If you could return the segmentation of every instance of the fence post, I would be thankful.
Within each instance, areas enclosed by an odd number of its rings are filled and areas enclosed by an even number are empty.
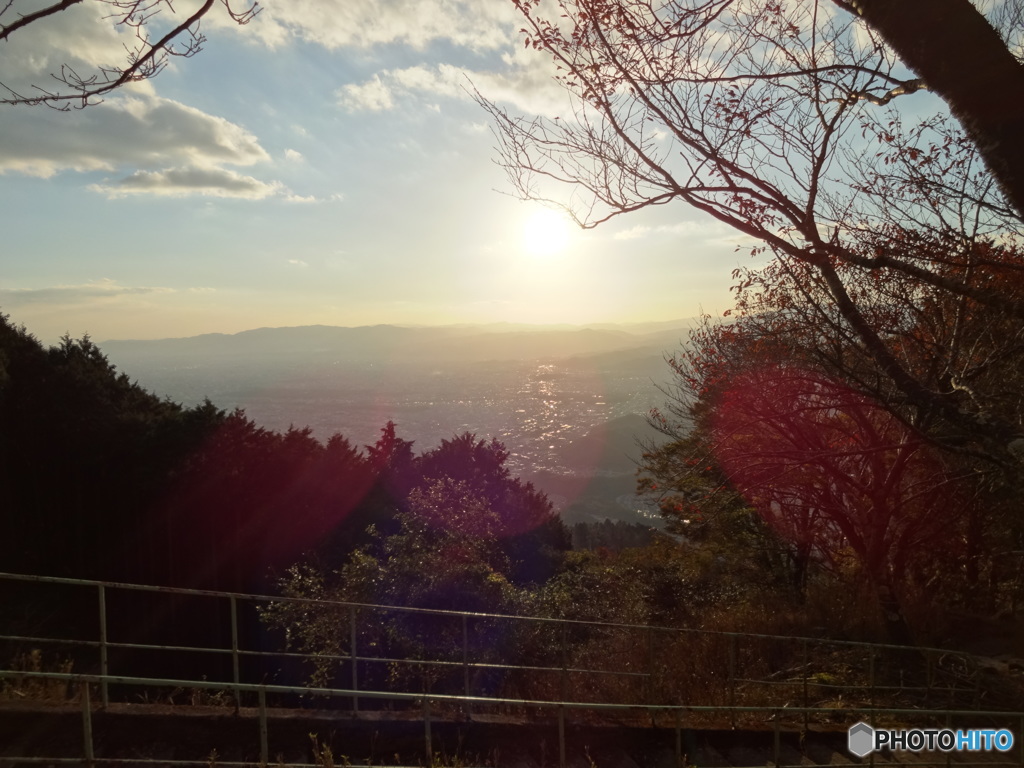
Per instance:
[[[873,648],[869,648],[869,703],[872,708],[875,706],[875,654]]]
[[[90,768],[94,765],[94,757],[91,712],[91,704],[89,690],[89,683],[85,680],[83,680],[80,687],[80,694],[82,707],[83,729],[83,748],[86,765]]]
[[[805,638],[802,643],[803,647],[803,705],[804,709],[803,716],[803,729],[806,734],[809,727],[809,699],[808,676],[809,661],[808,642]]]
[[[730,635],[728,666],[728,680],[729,700],[731,727],[736,728],[736,713],[735,709],[736,689],[737,638],[735,634]]]
[[[982,696],[981,687],[981,679],[980,668],[975,664],[974,675],[974,710],[981,710],[981,700]]]
[[[931,694],[933,682],[933,663],[931,653],[926,653],[926,680],[925,703],[926,708],[930,706]]]
[[[565,731],[565,706],[560,704],[558,712],[559,757],[559,764],[560,768],[566,768],[566,754]]]
[[[564,702],[567,698],[567,641],[566,636],[567,632],[566,625],[563,621],[560,627],[560,638],[561,670],[560,677],[560,700]]]
[[[774,714],[773,755],[774,768],[778,768],[780,764],[780,727],[781,713],[777,711]]]
[[[433,764],[432,736],[431,727],[431,718],[429,698],[425,696],[423,702],[423,715],[425,731],[425,749],[427,764],[429,766]]]
[[[565,731],[565,708],[564,703],[567,699],[567,667],[568,663],[567,656],[567,624],[563,622],[561,626],[561,634],[560,639],[562,664],[560,686],[560,701],[558,713],[559,757],[559,768],[566,768]]]
[[[674,709],[675,731],[675,765],[679,768],[683,767],[682,758],[681,719],[681,710],[678,706]]]
[[[266,697],[266,693],[265,688],[261,687],[258,692],[259,720],[260,750],[260,754],[261,766],[267,766],[269,762],[268,733]]]
[[[239,714],[240,706],[241,693],[238,687],[240,680],[239,646],[238,633],[237,604],[235,596],[230,596],[230,603],[231,625],[231,640],[233,681],[236,686],[234,690],[235,708],[235,715]]]
[[[468,618],[466,614],[462,614],[462,634],[464,681],[464,693],[467,698],[471,695],[469,660],[468,629]],[[467,718],[472,718],[472,707],[470,701],[464,702],[464,710]]]
[[[358,659],[357,650],[356,611],[355,606],[350,606],[350,648],[352,679],[352,688],[354,692],[358,691],[358,678],[357,663]],[[354,694],[352,698],[353,712],[353,716],[357,715],[359,710],[358,697]]]
[[[647,681],[647,704],[654,704],[654,668],[653,627],[647,626],[647,654],[648,658]]]
[[[108,646],[105,588],[102,583],[98,587],[99,626],[100,638],[100,663],[101,679],[100,686],[102,706],[105,710],[109,703],[109,695],[107,677],[109,673]]]

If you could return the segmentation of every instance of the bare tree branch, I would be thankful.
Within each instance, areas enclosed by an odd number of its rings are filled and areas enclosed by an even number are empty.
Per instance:
[[[37,21],[46,17],[65,10],[70,7],[82,2],[82,0],[64,0],[51,6],[43,8],[35,12],[21,16],[17,21],[9,25],[0,25],[0,41],[4,41],[13,33]],[[7,11],[15,0],[9,0],[7,5],[0,14]]]
[[[114,25],[135,29],[136,47],[127,49],[127,63],[122,66],[101,65],[91,74],[80,74],[76,68],[66,64],[50,76],[60,84],[54,90],[37,84],[32,86],[33,93],[24,93],[0,81],[0,88],[9,94],[0,103],[8,105],[47,105],[63,111],[74,105],[80,109],[96,102],[105,95],[129,83],[143,81],[156,76],[166,67],[169,56],[189,58],[200,52],[206,39],[199,31],[200,21],[214,8],[218,0],[205,0],[200,7],[157,39],[150,39],[146,28],[151,18],[165,9],[174,12],[170,0],[98,0],[111,8],[109,18]],[[32,13],[21,16],[15,21],[0,28],[0,42],[5,42],[14,34],[79,4],[82,0],[63,0]],[[260,7],[256,1],[243,10],[234,10],[230,0],[219,0],[231,18],[238,24],[246,24],[259,13]],[[0,16],[11,9],[13,0],[0,12]]]

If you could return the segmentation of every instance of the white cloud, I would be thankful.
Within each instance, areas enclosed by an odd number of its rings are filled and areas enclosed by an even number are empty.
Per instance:
[[[121,97],[87,109],[68,113],[44,109],[7,109],[4,115],[4,129],[0,137],[0,173],[12,171],[47,178],[62,170],[111,170],[124,165],[149,168],[171,165],[190,165],[209,167],[219,164],[250,165],[270,158],[254,136],[241,126],[172,100],[154,97]]]
[[[506,45],[517,29],[516,12],[511,3],[496,0],[363,0],[290,0],[286,2],[268,4],[250,26],[256,36],[268,45],[280,45],[290,37],[317,43],[331,49],[348,47],[365,48],[381,44],[396,43],[421,49],[433,41],[447,41],[475,51],[497,50]]]
[[[109,171],[124,178],[92,187],[112,196],[131,194],[179,195],[194,194],[260,199],[284,190],[279,183],[262,181],[222,169],[224,165],[246,166],[269,161],[269,155],[250,131],[235,123],[171,99],[157,97],[150,82],[121,89],[101,103],[85,109],[61,112],[44,108],[3,108],[3,128],[0,132],[0,175],[15,173],[47,178],[64,171]],[[31,85],[53,83],[52,74],[66,64],[84,78],[104,68],[124,66],[127,46],[130,50],[136,43],[133,27],[116,25],[109,6],[91,2],[73,6],[20,30],[0,46],[0,82],[16,92],[31,93]],[[176,16],[168,3],[153,20],[154,29],[161,29],[195,9],[185,2]],[[39,6],[31,0],[17,0],[3,13],[4,22]],[[290,149],[289,161],[302,156]]]
[[[443,63],[433,66],[422,65],[399,69],[383,70],[362,84],[347,84],[338,91],[339,103],[349,111],[379,111],[394,108],[401,97],[426,95],[457,99],[470,99],[474,88],[489,100],[508,104],[526,112],[551,116],[571,116],[572,108],[566,92],[552,77],[552,67],[548,58],[530,49],[502,55],[503,69],[475,71]]]
[[[466,82],[461,70],[447,64],[441,64],[436,67],[417,66],[402,69],[384,70],[362,84],[345,84],[337,93],[340,105],[349,112],[370,111],[381,111],[391,109],[396,105],[395,96],[407,95],[415,92],[457,98],[463,95],[463,90],[460,86]]]
[[[612,235],[613,239],[618,240],[628,240],[639,239],[647,236],[653,231],[652,227],[640,225],[636,225],[627,229],[616,232]]]
[[[260,199],[286,192],[280,183],[269,183],[225,169],[213,168],[173,168],[160,171],[138,171],[116,182],[93,185],[89,189],[105,194],[111,198],[121,197],[132,194],[148,194],[177,197],[195,195],[231,198]]]
[[[289,259],[287,264],[289,264],[301,267],[308,267],[308,263],[302,260],[298,259]]]
[[[483,97],[497,103],[508,104],[523,112],[551,117],[571,118],[575,113],[573,104],[566,90],[554,80],[555,70],[549,55],[520,46],[501,56],[505,68],[495,71],[467,72],[468,78]]]
[[[0,301],[4,306],[13,307],[42,304],[53,305],[73,305],[93,302],[99,300],[110,300],[125,296],[165,293],[175,293],[173,288],[144,286],[124,286],[111,279],[106,278],[77,285],[62,285],[30,289],[0,289]]]
[[[393,108],[394,104],[391,88],[383,82],[380,75],[375,75],[374,78],[362,84],[346,84],[337,93],[338,101],[341,106],[350,112],[367,111],[380,111]]]
[[[293,162],[304,162],[304,157],[301,152],[299,152],[296,150],[288,148],[284,152],[284,157],[286,161]]]
[[[726,225],[716,221],[703,222],[691,221],[685,221],[673,224],[653,226],[639,225],[615,232],[612,236],[614,240],[631,240],[645,238],[653,235],[670,236],[685,236],[707,240],[716,239],[731,235],[735,232]]]
[[[398,86],[408,91],[418,91],[430,93],[452,98],[462,97],[468,84],[464,70],[448,64],[443,63],[434,68],[429,68],[423,65],[388,71],[388,78]]]

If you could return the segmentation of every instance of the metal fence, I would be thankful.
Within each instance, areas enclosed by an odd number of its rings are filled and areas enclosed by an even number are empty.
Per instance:
[[[118,763],[95,756],[92,722],[95,711],[128,702],[173,701],[176,696],[248,713],[258,721],[260,764],[268,764],[268,707],[313,702],[357,718],[367,708],[415,709],[423,723],[424,751],[430,765],[433,758],[432,722],[454,716],[471,720],[484,714],[512,713],[557,724],[560,765],[564,766],[566,719],[591,722],[609,714],[641,716],[653,727],[674,730],[677,758],[682,760],[681,731],[698,727],[767,728],[774,732],[775,765],[779,765],[779,735],[783,730],[842,729],[861,719],[883,727],[996,723],[1024,737],[1020,679],[1000,674],[987,660],[947,650],[793,637],[461,612],[7,574],[0,574],[7,599],[0,620],[0,698],[73,702],[81,710],[82,754],[79,758],[0,757],[0,762]],[[302,653],[287,649],[285,639],[261,630],[258,609],[273,605],[330,616],[338,652]],[[381,640],[383,631],[397,627],[406,639],[405,655]],[[15,615],[12,606],[37,601],[48,607],[47,616]],[[205,644],[191,644],[184,629],[202,624]],[[312,664],[329,677],[320,685],[304,684]],[[35,627],[68,627],[68,634],[11,631]],[[1008,764],[1024,765],[1024,749],[1017,748],[1020,759]],[[19,588],[33,599],[18,600]],[[65,611],[55,622],[52,610]]]

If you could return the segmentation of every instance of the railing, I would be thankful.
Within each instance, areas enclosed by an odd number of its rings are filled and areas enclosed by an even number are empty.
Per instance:
[[[838,731],[861,719],[877,724],[947,725],[965,720],[1006,723],[1024,740],[1024,713],[1019,711],[1020,689],[1007,679],[985,677],[983,659],[950,651],[842,641],[437,610],[7,574],[0,574],[0,585],[59,589],[82,634],[76,637],[14,632],[0,623],[0,642],[7,644],[8,657],[0,660],[0,693],[59,683],[81,705],[83,756],[62,762],[117,763],[95,757],[92,733],[93,712],[117,702],[155,696],[173,700],[173,692],[191,690],[259,720],[261,764],[267,764],[268,701],[300,696],[343,705],[357,719],[362,707],[384,705],[422,708],[425,754],[432,760],[431,723],[455,713],[465,719],[487,712],[522,712],[557,720],[560,764],[565,766],[565,730],[568,713],[640,713],[651,726],[675,730],[677,758],[681,758],[681,730],[700,726],[767,727],[773,731],[777,766],[780,730],[832,726]],[[273,604],[331,612],[343,622],[344,653],[316,655],[315,662],[331,665],[336,683],[313,687],[290,680],[268,684],[265,679],[289,662],[313,660],[310,654],[246,647],[256,634],[258,607]],[[132,641],[133,625],[147,620],[142,614],[127,619],[117,608],[131,607],[125,596],[170,598],[173,603],[152,607],[152,613],[202,615],[213,635],[221,633],[220,646]],[[431,648],[420,642],[416,656],[380,655],[380,646],[361,642],[382,628],[400,622],[426,621],[447,640]],[[496,656],[488,642],[503,635],[540,637],[536,659]],[[40,648],[67,648],[83,672],[45,670],[45,654],[30,655]],[[187,677],[147,673],[159,656],[161,670],[176,664],[192,671]],[[94,592],[94,613],[68,594]],[[487,674],[503,676],[500,686],[488,685]],[[147,628],[137,631],[151,641],[157,629]],[[6,761],[38,762],[32,758],[0,758],[0,766]],[[602,653],[610,664],[596,663]]]

